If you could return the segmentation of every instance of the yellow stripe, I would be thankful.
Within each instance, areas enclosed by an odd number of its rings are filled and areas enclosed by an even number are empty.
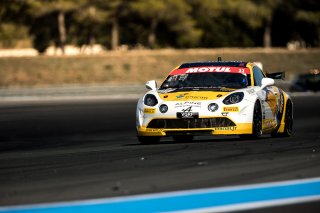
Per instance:
[[[285,101],[284,105],[283,116],[282,114],[281,124],[278,130],[278,133],[282,133],[284,132],[285,124],[285,114],[287,106],[288,99],[288,95],[285,93],[283,93]]]
[[[232,135],[247,134],[251,134],[252,132],[252,124],[250,123],[243,123],[233,127],[222,127],[206,128],[202,128],[182,129],[165,129],[147,128],[144,126],[140,127],[137,129],[139,137],[140,136],[166,136],[166,132],[175,131],[192,131],[207,130],[212,131],[211,134],[214,135]]]

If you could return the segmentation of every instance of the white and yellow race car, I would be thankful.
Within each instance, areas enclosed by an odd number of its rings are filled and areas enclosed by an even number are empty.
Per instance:
[[[293,104],[291,98],[285,92],[274,85],[274,79],[283,77],[284,73],[265,74],[256,63],[244,62],[211,61],[207,62],[196,62],[183,64],[171,71],[169,75],[158,89],[155,80],[148,81],[146,87],[150,90],[138,101],[136,113],[136,126],[138,139],[142,144],[158,142],[162,136],[172,136],[175,141],[191,141],[195,135],[238,135],[244,138],[256,138],[263,134],[270,134],[275,137],[282,136],[290,136],[292,132],[293,118]]]

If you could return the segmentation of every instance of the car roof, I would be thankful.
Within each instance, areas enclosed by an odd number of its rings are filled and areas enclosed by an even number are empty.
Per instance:
[[[194,62],[181,64],[178,69],[187,68],[195,67],[210,66],[220,66],[237,67],[246,67],[246,66],[248,62],[236,61],[204,61],[202,62]]]

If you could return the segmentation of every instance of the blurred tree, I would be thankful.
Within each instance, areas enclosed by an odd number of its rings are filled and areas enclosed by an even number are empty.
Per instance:
[[[191,47],[260,46],[271,47],[272,45],[285,46],[289,40],[300,40],[310,46],[320,46],[320,20],[319,16],[320,7],[319,0],[292,0],[288,1],[280,0],[107,0],[1,0],[0,5],[0,43],[5,44],[9,47],[17,45],[17,40],[24,39],[28,36],[28,31],[35,47],[42,53],[53,42],[64,51],[64,47],[67,42],[75,43],[79,45],[86,44],[102,43],[116,50],[120,43],[136,46],[140,44],[146,45],[151,48],[169,46],[181,48]]]
[[[119,23],[119,19],[124,16],[128,14],[129,6],[129,2],[135,1],[133,0],[107,0],[109,1],[101,0],[94,0],[92,1],[88,1],[92,4],[93,4],[102,11],[106,17],[106,22],[110,24],[111,24],[111,49],[114,50],[118,48],[120,41],[120,37],[119,33],[120,29]]]
[[[107,11],[100,9],[98,5],[93,1],[87,0],[78,0],[78,7],[72,15],[74,20],[73,24],[71,27],[71,31],[70,33],[74,40],[76,41],[77,45],[81,46],[85,44],[92,46],[96,42],[96,38],[100,33],[100,26],[106,22],[108,15],[109,15]]]
[[[52,24],[57,22],[56,14],[52,13],[47,15],[43,17],[33,17],[33,19],[32,23],[30,27],[30,34],[32,35],[33,39],[33,45],[36,50],[41,54],[45,52],[48,47],[54,42],[57,47],[59,43],[59,39],[58,28],[57,24]]]
[[[299,21],[301,21],[313,26],[315,30],[316,34],[314,44],[318,46],[320,46],[320,12],[318,11],[314,11],[298,10],[295,18]]]
[[[10,23],[1,23],[0,26],[0,47],[9,48],[21,47],[25,47],[27,46],[23,46],[28,44],[29,38],[28,32],[28,28],[26,26],[22,25],[18,25]],[[19,40],[21,45],[21,41],[28,41],[26,42],[22,42],[22,46],[20,46],[19,45]],[[27,44],[23,44],[26,43],[27,43]]]
[[[272,46],[272,25],[274,14],[274,12],[279,6],[282,2],[282,0],[236,0],[238,1],[230,0],[226,0],[226,9],[227,7],[230,13],[234,14],[236,18],[240,20],[248,26],[252,30],[256,31],[262,28],[263,34],[263,46],[267,48]]]
[[[244,1],[224,0],[187,0],[193,9],[192,14],[193,18],[197,21],[197,26],[201,28],[204,32],[201,39],[201,45],[205,47],[209,47],[240,46],[253,46],[255,41],[251,38],[252,34],[250,30],[247,26],[247,22],[252,20],[247,18],[251,16],[245,11],[252,8],[247,8],[248,5],[243,4]]]
[[[27,13],[28,5],[26,1],[16,0],[4,0],[0,1],[0,19],[1,23],[7,22],[8,23],[24,24],[29,23],[30,19],[29,15]]]
[[[132,3],[132,8],[136,11],[144,18],[148,20],[150,20],[149,32],[148,37],[148,44],[150,48],[154,48],[155,47],[156,39],[156,30],[160,21],[164,19],[166,14],[168,14],[166,10],[167,6],[165,1],[163,0],[156,0],[158,1],[150,0],[142,0]]]
[[[28,25],[30,22],[30,18],[26,12],[27,10],[27,5],[24,1],[18,0],[4,0],[0,2],[0,46],[7,48],[12,48],[18,45],[19,41],[29,41],[30,39],[28,33]]]
[[[288,42],[295,42],[298,46],[302,47],[306,46],[310,47],[319,46],[320,42],[319,33],[320,29],[320,19],[319,14],[320,8],[320,4],[319,0],[292,0],[290,1],[282,1],[281,6],[280,4],[275,13],[273,25],[273,41],[278,43],[275,45],[286,46]]]
[[[65,50],[64,48],[66,43],[67,37],[67,32],[65,24],[65,14],[75,9],[78,5],[76,0],[67,0],[69,1],[61,0],[46,0],[42,1],[34,0],[26,0],[28,3],[30,8],[29,13],[30,14],[35,18],[45,18],[53,14],[56,16],[58,33],[59,37],[58,44],[62,51],[63,54]]]
[[[271,47],[272,45],[272,38],[271,34],[273,17],[274,17],[274,12],[277,8],[282,2],[282,0],[256,0],[255,2],[257,3],[258,7],[258,11],[262,14],[261,19],[264,30],[263,37],[263,46],[267,48]]]
[[[200,38],[201,31],[194,28],[194,22],[191,18],[188,13],[191,11],[191,7],[183,0],[156,0],[158,1],[150,0],[139,0],[136,2],[131,3],[132,9],[137,12],[140,16],[149,22],[149,29],[147,41],[150,48],[155,48],[157,40],[156,34],[158,27],[160,23],[166,23],[168,29],[178,33],[180,35],[177,39],[177,45],[180,46],[188,45],[195,46]]]

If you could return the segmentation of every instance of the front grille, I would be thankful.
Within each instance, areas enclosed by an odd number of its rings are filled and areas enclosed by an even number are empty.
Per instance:
[[[175,129],[183,129],[202,128],[208,128],[221,127],[236,126],[236,124],[229,119],[227,118],[190,118],[188,119],[155,119],[150,122],[147,127],[148,128],[154,128]]]
[[[213,130],[197,130],[181,131],[170,131],[172,130],[166,132],[167,137],[168,136],[176,136],[183,135],[183,136],[187,135],[200,136],[204,136],[211,135],[212,131]]]

